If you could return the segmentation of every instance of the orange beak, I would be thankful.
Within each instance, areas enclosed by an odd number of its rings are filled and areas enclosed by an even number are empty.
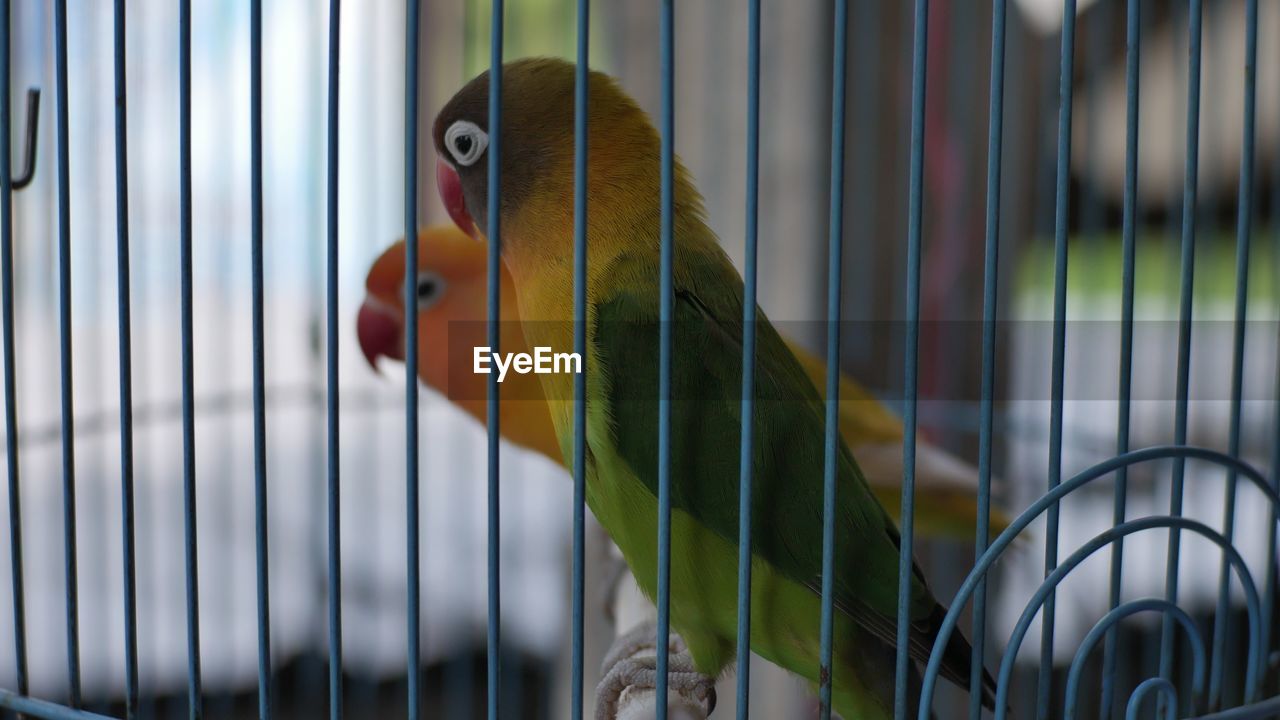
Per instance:
[[[378,358],[383,356],[402,361],[404,357],[402,321],[392,309],[372,298],[367,298],[360,308],[357,318],[357,336],[363,353],[370,366],[376,371]]]

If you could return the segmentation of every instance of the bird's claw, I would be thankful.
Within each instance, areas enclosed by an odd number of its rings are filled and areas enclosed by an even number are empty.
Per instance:
[[[615,720],[626,701],[636,693],[655,690],[657,686],[656,632],[653,623],[644,623],[618,638],[611,647],[602,666],[603,677],[597,688],[596,720]],[[682,639],[675,633],[669,636],[667,678],[671,701],[678,697],[705,707],[705,715],[710,715],[716,704],[715,679],[698,672]]]

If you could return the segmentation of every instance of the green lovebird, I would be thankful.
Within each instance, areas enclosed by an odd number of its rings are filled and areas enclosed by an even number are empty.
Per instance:
[[[609,76],[592,71],[588,88],[588,212],[587,503],[620,549],[644,593],[655,596],[658,570],[657,524],[659,376],[660,138],[648,117]],[[698,672],[716,677],[735,661],[736,643],[743,283],[706,221],[702,199],[678,161],[674,173],[674,303],[671,426],[671,625],[682,637]],[[751,649],[760,656],[816,683],[820,677],[820,601],[823,521],[824,411],[820,395],[772,324],[759,312],[755,386]],[[511,277],[528,345],[567,351],[573,348],[574,66],[566,61],[539,58],[514,61],[503,67],[500,167],[500,251]],[[900,537],[894,522],[877,501],[847,447],[839,447],[835,531],[833,707],[846,718],[892,718]],[[488,72],[467,83],[437,115],[433,130],[440,197],[456,224],[479,240],[487,239],[488,110]],[[932,594],[919,568],[912,568],[910,654],[916,663],[927,660],[945,611]],[[572,374],[540,375],[565,463],[573,451]],[[946,647],[943,676],[967,689],[971,666],[971,645],[957,632]],[[985,676],[984,700],[990,707],[995,681]],[[912,664],[912,688],[918,688],[918,669]]]

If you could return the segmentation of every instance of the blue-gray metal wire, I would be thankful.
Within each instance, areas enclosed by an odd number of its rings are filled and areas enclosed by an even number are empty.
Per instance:
[[[493,353],[500,352],[501,218],[502,73],[504,0],[492,0],[490,56],[491,60],[488,108],[488,128],[489,136],[487,188],[487,342]],[[499,387],[497,374],[489,373],[487,378],[488,504],[487,542],[488,568],[487,665],[488,719],[498,720],[501,682],[500,665],[501,598],[500,593],[500,542]]]
[[[326,305],[327,495],[329,667],[329,716],[331,720],[340,720],[342,716],[342,643],[340,483],[339,366],[338,344],[339,330],[339,224],[339,67],[341,0],[330,0],[328,60],[326,220],[327,224],[326,265]]]
[[[1192,317],[1198,183],[1202,26],[1202,0],[1189,0],[1189,60],[1186,133],[1186,159],[1183,200],[1179,328],[1175,415],[1174,444],[1185,445],[1187,440],[1188,404],[1190,377]],[[1178,592],[1178,572],[1180,553],[1180,534],[1175,527],[1169,534],[1166,574],[1166,599],[1176,604]],[[1160,663],[1160,677],[1171,680],[1176,644],[1171,621],[1166,617],[1162,623]],[[1176,517],[1182,514],[1185,462],[1179,458],[1174,458],[1169,514]]]
[[[1280,714],[1280,695],[1252,704],[1233,708],[1210,714],[1199,716],[1196,720],[1268,720]]]
[[[1112,635],[1114,629],[1122,620],[1140,612],[1156,611],[1173,616],[1186,632],[1192,644],[1194,662],[1193,681],[1193,692],[1197,694],[1203,691],[1206,660],[1206,651],[1194,621],[1184,610],[1162,599],[1146,598],[1115,607],[1091,629],[1079,646],[1069,670],[1065,693],[1066,703],[1064,713],[1064,720],[1073,720],[1078,712],[1079,687],[1087,659],[1091,651],[1103,637]]]
[[[998,287],[1001,174],[1003,143],[1003,120],[1006,22],[1007,14],[1007,0],[997,0],[993,3],[985,224],[982,356],[979,446],[979,471],[975,541],[975,559],[985,552],[989,542],[990,502],[994,409],[996,348],[997,291]],[[985,659],[986,607],[986,578],[982,578],[975,590],[972,637],[973,650],[970,683],[969,716],[974,720],[981,718]]]
[[[252,337],[252,370],[255,522],[258,671],[258,711],[260,720],[268,720],[271,716],[271,685],[270,614],[268,560],[268,508],[266,454],[264,295],[263,260],[263,202],[262,33],[262,0],[250,0],[250,149],[251,215]]]
[[[660,224],[660,320],[658,450],[658,549],[656,647],[656,720],[667,720],[668,680],[671,541],[670,449],[671,417],[673,291],[674,237],[673,228],[674,138],[674,13],[673,0],[662,0],[660,12],[661,131]]]
[[[843,220],[844,150],[848,6],[847,0],[837,0],[835,7],[832,71],[832,102],[828,258],[827,328],[827,364],[825,409],[822,562],[819,677],[819,715],[822,720],[830,720],[832,709],[834,635],[835,513],[837,475],[839,388],[839,365]]]
[[[0,710],[9,710],[45,720],[116,720],[107,716],[70,708],[50,702],[28,697],[5,690],[0,690]]]
[[[1277,398],[1276,409],[1272,430],[1272,452],[1271,487],[1276,494],[1280,494],[1280,398]],[[1267,562],[1264,597],[1264,606],[1268,608],[1276,607],[1277,562]],[[1267,542],[1264,548],[1276,548],[1277,536],[1277,523],[1280,508],[1273,504],[1270,508]],[[1272,618],[1271,613],[1264,613],[1262,635],[1262,646],[1270,651]],[[1278,395],[1280,395],[1280,363],[1276,363],[1276,386]]]
[[[573,510],[571,720],[582,720],[584,695],[585,505],[586,469],[586,363],[589,356],[586,347],[587,317],[587,215],[588,143],[587,111],[589,83],[589,0],[577,0],[577,63],[575,72],[574,255],[574,351],[585,363],[574,379],[574,409]]]
[[[11,187],[15,192],[29,185],[34,176],[38,147],[38,127],[40,92],[39,88],[29,88],[27,95],[26,133],[24,137],[25,152],[23,167],[20,172],[11,176]]]
[[[1130,423],[1133,350],[1134,290],[1138,189],[1138,141],[1141,17],[1141,0],[1128,0],[1126,26],[1126,150],[1122,229],[1122,284],[1116,453],[1123,454],[1130,450]],[[1113,700],[1116,675],[1117,635],[1114,627],[1107,632],[1104,650],[1100,715],[1109,716]],[[1119,607],[1121,598],[1124,539],[1120,537],[1112,546],[1110,559],[1109,606],[1112,610]],[[1117,470],[1113,503],[1113,525],[1124,523],[1126,515],[1128,467],[1124,465]]]
[[[405,323],[405,378],[406,462],[407,652],[408,720],[419,720],[421,699],[420,612],[419,443],[418,422],[418,324],[416,320],[416,278],[418,263],[417,223],[418,167],[418,114],[420,0],[406,0],[405,105],[405,220],[406,256],[403,305],[409,321]]]
[[[898,580],[895,691],[895,719],[905,720],[908,710],[908,694],[909,642],[911,626],[911,585],[913,578],[913,534],[915,487],[915,470],[920,282],[922,245],[924,141],[928,20],[929,0],[916,0],[913,46],[911,146],[906,273],[906,336],[905,343],[903,435],[903,476],[901,514],[899,528],[901,537]]]
[[[760,0],[750,0],[748,11],[748,67],[746,217],[743,322],[743,362],[740,455],[737,637],[737,718],[745,720],[749,717],[751,638],[752,492],[753,435],[755,362],[758,237],[760,74]]]
[[[1258,7],[1257,0],[1249,0],[1247,5],[1244,89],[1243,147],[1240,167],[1238,201],[1236,266],[1236,285],[1230,420],[1228,454],[1239,456],[1240,446],[1246,315],[1252,221],[1255,137],[1256,76]],[[1226,638],[1228,633],[1230,577],[1224,561],[1220,574],[1218,599],[1215,613],[1208,707],[1212,710],[1220,706],[1223,676],[1226,664]],[[1228,475],[1224,507],[1223,534],[1229,541],[1234,537],[1237,479],[1233,473]]]
[[[66,0],[57,0],[54,5],[55,14],[56,124],[58,155],[57,159],[59,276],[59,315],[63,499],[65,562],[65,587],[69,700],[71,707],[79,708],[81,700],[79,653],[78,586],[76,534],[73,386],[72,379],[71,278],[69,140],[68,76],[67,69],[67,17]]]
[[[195,451],[194,416],[194,349],[192,283],[192,156],[191,131],[191,0],[179,0],[179,133],[180,255],[180,320],[184,503],[184,533],[188,651],[188,671],[189,719],[199,720],[203,714],[200,650]]]
[[[1061,483],[1063,431],[1063,390],[1065,374],[1067,250],[1069,224],[1069,193],[1076,14],[1076,0],[1064,0],[1063,27],[1061,43],[1055,213],[1055,262],[1050,434],[1048,473],[1048,488],[1051,492]],[[1056,594],[1050,593],[1044,605],[1042,624],[1041,649],[1036,718],[1047,718],[1052,686],[1053,649]],[[1045,575],[1049,575],[1058,564],[1059,507],[1055,504],[1049,510],[1047,520],[1045,558]]]
[[[13,225],[11,136],[12,112],[10,96],[11,76],[10,54],[11,36],[9,0],[0,0],[0,86],[0,311],[3,315],[3,340],[7,487],[9,504],[11,584],[14,629],[16,685],[19,694],[25,695],[28,691],[25,609],[17,417],[13,271]]]
[[[1249,620],[1249,652],[1246,670],[1245,689],[1246,698],[1252,699],[1255,693],[1263,655],[1258,641],[1260,626],[1260,603],[1256,586],[1242,557],[1223,536],[1202,523],[1181,517],[1155,516],[1125,522],[1100,533],[1073,553],[1049,575],[1031,597],[1011,634],[1001,666],[996,701],[996,719],[1003,720],[1007,712],[1008,687],[1011,683],[1014,661],[1031,623],[1047,598],[1074,568],[1117,538],[1146,530],[1161,528],[1174,528],[1193,532],[1218,545],[1239,576],[1245,590]],[[1197,668],[1200,672],[1195,684],[1197,696],[1203,686],[1204,650],[1197,637]],[[1164,613],[1173,622],[1174,613]]]
[[[1164,720],[1174,720],[1176,716],[1177,692],[1171,681],[1157,677],[1148,679],[1139,684],[1132,694],[1126,706],[1125,720],[1137,720],[1143,702],[1147,696],[1154,692],[1157,698],[1156,711],[1157,717],[1163,716]]]
[[[126,719],[133,720],[138,713],[139,683],[137,639],[137,619],[133,429],[132,371],[130,297],[130,257],[128,201],[126,83],[126,21],[125,0],[114,0],[115,171],[116,175],[117,266],[119,358],[121,478],[125,667],[125,697]]]
[[[1271,483],[1274,490],[1280,494],[1280,361],[1276,365],[1275,385],[1276,391],[1276,409],[1272,427]],[[1276,600],[1277,562],[1268,562],[1265,585],[1265,606],[1269,608],[1274,607]],[[1277,521],[1280,508],[1272,506],[1270,510],[1266,548],[1275,548],[1277,541]],[[1271,205],[1274,213],[1280,213],[1280,168],[1273,167],[1272,176],[1272,200]],[[1271,616],[1268,612],[1263,619],[1263,648],[1271,649]],[[1276,223],[1276,248],[1280,251],[1280,223]]]
[[[979,582],[1014,541],[1030,524],[1072,492],[1125,466],[1175,457],[1208,461],[1233,470],[1254,485],[1273,509],[1280,506],[1280,489],[1273,486],[1261,472],[1237,458],[1209,449],[1187,446],[1157,446],[1114,456],[1083,471],[1042,496],[1008,526],[977,561],[957,592],[946,615],[940,624],[933,648],[923,675],[919,720],[927,720],[941,667],[942,653],[958,623],[964,607]],[[1215,532],[1202,524],[1183,518],[1155,517],[1129,522],[1098,537],[1108,536],[1107,542],[1134,532],[1155,527],[1196,527],[1199,533],[1222,547],[1229,557],[1238,558],[1238,553]],[[1267,613],[1257,612],[1260,605],[1249,593],[1254,584],[1249,580],[1248,568],[1242,562],[1238,565],[1252,616],[1261,615],[1257,637],[1262,638],[1265,632],[1264,624]],[[1250,651],[1248,666],[1261,668],[1263,642],[1259,641]],[[1246,696],[1245,702],[1252,702],[1254,698]],[[1008,691],[1002,682],[999,690]],[[997,708],[1002,706],[998,697]]]

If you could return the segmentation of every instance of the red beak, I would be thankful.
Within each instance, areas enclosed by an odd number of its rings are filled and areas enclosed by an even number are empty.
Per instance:
[[[449,216],[458,227],[474,239],[477,235],[474,221],[467,209],[459,175],[454,168],[442,159],[438,159],[436,169],[438,192]]]
[[[391,311],[374,300],[366,299],[359,310],[357,318],[357,335],[363,354],[373,369],[377,371],[377,359],[383,355],[396,360],[403,360],[402,335],[402,323]]]

